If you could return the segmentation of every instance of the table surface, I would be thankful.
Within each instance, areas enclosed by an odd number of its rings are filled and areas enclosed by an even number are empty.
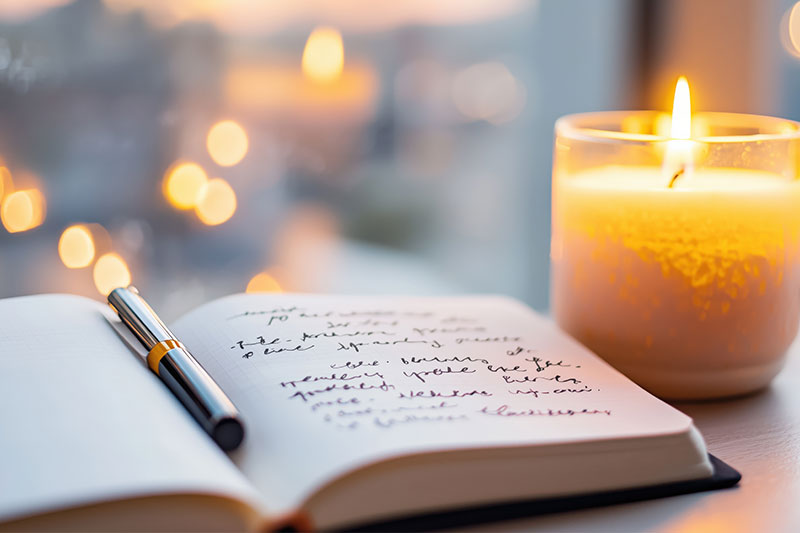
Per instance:
[[[740,471],[743,477],[737,488],[699,493],[647,501],[481,525],[475,531],[645,531],[678,532],[800,531],[800,342],[796,342],[790,351],[786,366],[769,388],[757,394],[732,400],[700,403],[674,403],[675,407],[692,417],[705,438],[710,452]]]

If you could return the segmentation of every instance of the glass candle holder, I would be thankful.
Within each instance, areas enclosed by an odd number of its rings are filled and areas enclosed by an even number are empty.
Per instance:
[[[558,325],[635,381],[658,396],[673,399],[709,399],[743,394],[765,387],[782,367],[787,350],[797,333],[800,304],[800,123],[770,117],[723,113],[694,114],[691,140],[677,140],[658,134],[668,129],[669,115],[655,112],[604,112],[563,117],[556,122],[553,174],[551,263],[551,305]]]

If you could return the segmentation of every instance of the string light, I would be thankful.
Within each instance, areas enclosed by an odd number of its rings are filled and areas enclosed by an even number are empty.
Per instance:
[[[282,292],[282,288],[277,280],[272,275],[265,271],[257,274],[251,279],[247,285],[246,290],[247,293],[271,292]]]
[[[237,201],[235,193],[227,181],[221,178],[215,178],[208,181],[203,190],[202,198],[195,208],[195,212],[200,220],[204,224],[212,226],[222,224],[231,218],[237,209]]]
[[[63,263],[66,267],[72,269],[88,267],[94,259],[95,255],[95,244],[89,229],[82,225],[74,225],[67,228],[63,231],[58,243],[58,249],[59,255]]]
[[[207,136],[206,143],[209,154],[216,163],[221,166],[227,167],[235,165],[243,159],[247,152],[249,147],[249,143],[247,134],[243,127],[235,121],[230,120],[226,120],[217,123],[211,127]]]
[[[202,196],[203,189],[208,180],[206,173],[198,164],[190,162],[183,162],[175,165],[168,170],[165,176],[163,190],[165,196],[171,205],[179,209],[185,210],[194,208],[200,200]]]
[[[131,275],[128,267],[124,259],[114,252],[110,252],[101,256],[95,264],[93,271],[93,277],[95,285],[101,295],[106,296],[114,289],[120,287],[125,287],[131,284]]]
[[[3,198],[2,205],[0,209],[0,217],[5,228],[11,233],[21,232],[26,231],[41,225],[45,217],[45,201],[44,197],[40,191],[36,189],[14,191]]]

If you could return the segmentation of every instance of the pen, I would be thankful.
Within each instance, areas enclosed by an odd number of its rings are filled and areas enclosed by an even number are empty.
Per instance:
[[[244,428],[236,408],[218,385],[160,319],[139,294],[134,286],[127,288],[116,288],[108,296],[108,303],[148,351],[147,360],[148,365],[174,394],[204,429],[223,450],[230,451],[238,447],[244,437]]]

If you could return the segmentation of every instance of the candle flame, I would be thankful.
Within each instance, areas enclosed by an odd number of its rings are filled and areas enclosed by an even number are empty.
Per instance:
[[[670,139],[667,143],[666,153],[663,168],[667,181],[667,188],[673,188],[678,180],[683,180],[691,175],[693,152],[696,143],[690,140],[692,130],[690,92],[687,79],[682,75],[678,80],[676,85],[673,103],[673,110],[671,120]]]
[[[674,139],[690,139],[691,135],[691,111],[690,90],[686,77],[682,76],[677,81],[674,95],[671,128],[671,137]]]

